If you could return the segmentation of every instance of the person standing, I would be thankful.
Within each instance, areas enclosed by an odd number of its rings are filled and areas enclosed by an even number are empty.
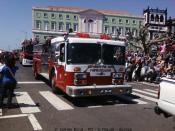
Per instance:
[[[1,91],[0,100],[0,107],[3,107],[3,104],[4,98],[6,94],[7,91],[7,98],[8,96],[7,105],[8,108],[12,107],[12,99],[14,91],[14,89],[16,86],[17,82],[15,78],[13,71],[12,73],[12,69],[14,66],[14,58],[11,54],[7,54],[4,56],[4,60],[5,64],[3,68],[2,69],[2,74],[3,74]]]

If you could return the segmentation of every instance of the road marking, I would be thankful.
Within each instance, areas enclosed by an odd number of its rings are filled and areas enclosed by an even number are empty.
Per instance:
[[[103,106],[100,105],[98,106],[89,106],[86,108],[98,108]]]
[[[52,107],[53,106],[58,110],[69,110],[74,109],[74,108],[62,100],[57,96],[51,92],[49,91],[41,91],[39,92],[51,105],[52,103]]]
[[[17,93],[16,98],[22,112],[23,113],[33,113],[40,112],[40,110],[36,105],[27,92],[14,92]]]
[[[115,106],[119,107],[120,106],[127,106],[129,104],[115,104]]]
[[[132,90],[137,92],[146,94],[152,96],[157,97],[157,94],[152,93],[144,91],[137,89],[132,89]]]
[[[151,86],[153,86],[157,87],[158,85],[158,84],[146,82],[139,82],[139,83]]]
[[[0,118],[1,119],[13,118],[24,117],[29,115],[27,114],[17,114],[19,115],[14,115],[2,116]]]
[[[157,102],[159,100],[157,99],[143,95],[135,92],[132,93],[132,94],[140,97],[150,101]]]
[[[5,116],[1,116],[0,119],[14,118],[22,117],[26,117],[27,116],[29,120],[32,125],[34,130],[42,130],[42,128],[36,118],[33,114],[20,114],[16,115],[11,115]]]
[[[157,93],[159,92],[154,90],[148,89],[143,89],[149,92],[156,93]]]
[[[40,75],[49,80],[49,74],[47,73],[40,73]]]
[[[44,82],[40,81],[19,81],[18,84],[44,84]]]
[[[151,83],[147,82],[128,82],[128,84],[135,84],[144,85],[142,84],[155,87],[158,87],[158,84]]]
[[[133,102],[139,104],[147,104],[147,102],[137,99],[134,99],[131,97],[123,95],[118,95],[120,96],[116,96],[124,100],[129,102]]]
[[[0,116],[2,116],[2,109],[0,109]]]
[[[28,118],[32,125],[34,130],[42,130],[42,128],[36,118],[33,114],[29,114],[28,117]]]

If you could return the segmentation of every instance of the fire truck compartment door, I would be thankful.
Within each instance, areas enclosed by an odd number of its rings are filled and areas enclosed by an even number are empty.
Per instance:
[[[48,60],[49,54],[47,53],[43,53],[41,56],[41,72],[43,73],[47,73],[48,71]]]

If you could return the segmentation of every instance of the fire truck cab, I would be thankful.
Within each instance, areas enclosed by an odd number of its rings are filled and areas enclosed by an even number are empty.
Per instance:
[[[89,38],[64,37],[63,37],[58,37],[52,39],[43,44],[38,44],[34,46],[33,67],[33,72],[36,79],[41,75],[50,80],[53,91],[54,93],[58,88],[71,97],[92,96],[108,95],[125,94],[130,94],[132,91],[132,87],[124,83],[125,63],[125,43],[121,41],[108,40]]]

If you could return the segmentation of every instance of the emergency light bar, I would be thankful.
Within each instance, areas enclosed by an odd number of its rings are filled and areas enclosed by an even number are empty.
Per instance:
[[[90,35],[86,33],[76,33],[76,36],[83,38],[90,38]]]
[[[86,33],[76,33],[76,36],[82,38],[96,38],[108,40],[111,40],[113,38],[110,36],[105,34],[101,35],[98,35],[98,37],[96,36],[92,36],[94,35],[90,36],[90,34]]]

